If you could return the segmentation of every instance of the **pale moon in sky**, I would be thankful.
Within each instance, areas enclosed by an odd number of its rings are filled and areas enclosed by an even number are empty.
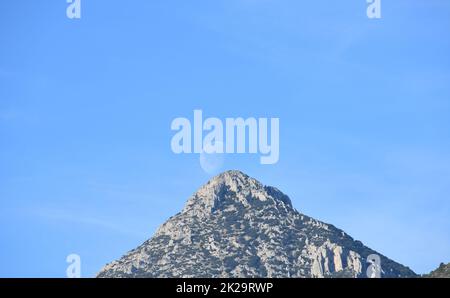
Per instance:
[[[225,158],[225,154],[223,153],[208,153],[204,151],[213,151],[211,150],[204,150],[200,155],[199,160],[200,158],[200,164],[202,168],[206,173],[211,174],[215,174],[219,173],[222,168],[224,164]],[[218,144],[223,147],[223,144]]]

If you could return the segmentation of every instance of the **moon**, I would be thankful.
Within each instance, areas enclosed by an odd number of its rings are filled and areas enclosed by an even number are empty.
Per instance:
[[[199,159],[201,167],[206,173],[211,174],[215,174],[219,173],[223,166],[225,161],[225,154],[223,153],[211,152],[213,153],[207,153],[212,151],[214,150],[203,150],[200,154]],[[222,146],[223,149],[223,144],[218,144]]]

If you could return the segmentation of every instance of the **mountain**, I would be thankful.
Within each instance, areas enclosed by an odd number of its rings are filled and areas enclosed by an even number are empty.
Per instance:
[[[395,262],[357,241],[338,228],[300,213],[293,207],[290,198],[274,187],[266,186],[239,171],[227,171],[213,178],[189,198],[182,211],[169,219],[157,230],[154,236],[116,261],[107,265],[98,273],[98,277],[366,277],[367,270],[370,265],[367,260],[370,255],[377,254],[381,262],[381,277],[415,277],[415,273],[407,267]]]
[[[450,263],[447,264],[441,263],[439,267],[435,270],[424,276],[424,277],[435,278],[450,278]]]

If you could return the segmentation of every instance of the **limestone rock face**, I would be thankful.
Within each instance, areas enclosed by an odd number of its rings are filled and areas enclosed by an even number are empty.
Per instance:
[[[98,277],[365,277],[369,265],[366,258],[373,253],[380,256],[382,277],[412,277],[416,274],[408,268],[395,262],[363,245],[332,225],[324,223],[300,213],[294,209],[289,198],[276,188],[264,185],[239,171],[228,171],[213,178],[189,198],[182,211],[169,219],[161,225],[153,237],[118,260],[107,265],[98,273]]]

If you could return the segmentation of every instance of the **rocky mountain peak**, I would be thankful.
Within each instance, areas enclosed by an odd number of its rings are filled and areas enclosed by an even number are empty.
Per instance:
[[[283,204],[291,208],[292,206],[290,199],[275,187],[265,186],[255,179],[237,170],[229,170],[214,177],[189,198],[182,212],[188,212],[195,213],[198,217],[206,213],[210,213],[231,203],[241,205],[246,208],[250,208],[253,205],[263,202],[274,204]]]
[[[263,184],[239,171],[227,171],[211,179],[189,198],[182,211],[168,219],[151,238],[119,259],[105,266],[97,276],[102,277],[365,277],[370,265],[371,256],[378,255],[381,262],[382,277],[400,277],[417,276],[409,268],[397,263],[369,248],[335,227],[300,213],[292,207],[290,199],[278,189]]]

